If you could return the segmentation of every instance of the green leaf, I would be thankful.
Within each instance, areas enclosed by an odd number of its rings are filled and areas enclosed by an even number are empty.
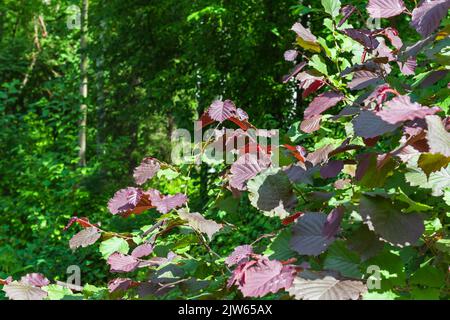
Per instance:
[[[291,229],[285,229],[276,236],[269,245],[264,254],[268,256],[272,261],[273,259],[280,260],[287,260],[291,258],[297,254],[290,248],[289,242],[292,236]]]
[[[314,55],[310,60],[308,65],[315,69],[321,73],[325,75],[328,75],[328,72],[326,64],[324,63],[322,58],[318,55]]]
[[[408,204],[409,206],[404,212],[408,213],[413,212],[422,212],[429,211],[433,209],[433,207],[415,201],[411,199],[399,188],[397,194],[395,194],[395,199],[403,202]]]
[[[363,295],[363,300],[395,300],[400,296],[390,290],[387,291],[381,292],[371,291],[373,292],[368,292]]]
[[[49,300],[61,300],[66,296],[74,295],[73,294],[73,293],[69,288],[54,284],[52,284],[42,288],[45,291],[47,291]]]
[[[330,270],[339,271],[343,276],[355,278],[362,278],[362,274],[359,269],[360,258],[356,253],[348,249],[343,241],[337,241],[329,247],[327,255],[324,262],[324,268]]]
[[[129,250],[129,246],[127,242],[124,239],[116,237],[114,237],[102,242],[99,249],[101,254],[104,259],[106,259],[112,254],[116,252],[122,253],[123,254],[127,254]]]
[[[163,169],[158,171],[157,173],[157,177],[160,178],[165,177],[168,181],[172,180],[176,178],[180,175],[179,173],[169,168],[165,169]]]
[[[440,292],[440,290],[435,288],[422,288],[414,287],[411,291],[411,298],[415,300],[439,300]]]
[[[392,289],[395,286],[401,286],[405,284],[406,277],[405,274],[405,266],[400,256],[395,254],[391,252],[386,248],[378,255],[368,260],[365,265],[369,266],[374,265],[380,267],[381,284],[381,288],[383,291]]]
[[[436,249],[437,249],[442,252],[444,252],[448,254],[450,254],[450,239],[439,239],[435,244]]]
[[[333,18],[336,18],[339,14],[341,6],[341,4],[340,0],[321,0],[321,2],[324,8],[326,13],[330,14]]]
[[[411,277],[410,280],[410,284],[422,285],[430,287],[439,288],[445,285],[445,274],[441,270],[429,265],[427,265],[417,270]]]
[[[439,218],[435,218],[435,219],[425,221],[425,228],[426,234],[430,235],[442,230],[443,227]]]

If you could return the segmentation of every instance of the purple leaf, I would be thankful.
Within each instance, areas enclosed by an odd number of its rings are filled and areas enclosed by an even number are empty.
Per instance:
[[[245,186],[247,181],[251,179],[268,167],[269,163],[263,160],[258,160],[256,156],[252,154],[244,154],[232,165],[230,171],[231,173],[229,182],[231,187],[235,188],[239,190],[245,190]]]
[[[29,274],[26,274],[28,275],[22,277],[20,282],[24,284],[26,284],[37,287],[42,287],[46,286],[50,284],[50,281],[43,275],[39,273],[33,273]]]
[[[167,256],[168,257],[153,257],[147,260],[141,260],[138,266],[138,268],[142,268],[150,266],[160,266],[168,264],[175,260],[175,259],[180,257],[171,251],[170,251]]]
[[[334,106],[345,98],[341,93],[339,93],[332,91],[327,92],[323,93],[318,96],[313,100],[305,111],[304,116],[305,119],[309,119],[320,114],[330,108]]]
[[[417,118],[422,119],[428,115],[432,115],[441,110],[436,107],[428,108],[430,107],[425,107],[416,102],[412,102],[410,96],[398,96],[389,101],[385,103],[385,108],[377,113],[377,116],[383,120],[391,124],[397,124],[409,120],[413,120]]]
[[[225,262],[227,265],[231,267],[231,266],[238,265],[244,262],[248,262],[249,258],[253,253],[253,247],[250,245],[243,245],[235,248],[233,252],[226,258]]]
[[[371,31],[370,30],[360,29],[354,29],[348,28],[350,29],[344,29],[342,32],[365,47],[366,49],[371,50],[372,50],[378,47],[379,43],[377,39],[373,36]]]
[[[371,196],[362,196],[360,202],[359,212],[368,228],[382,237],[382,239],[394,245],[401,247],[415,244],[423,233],[424,231],[424,224],[423,217],[417,213],[411,213],[405,214],[401,212],[399,207],[391,202],[390,200],[380,196],[373,197]]]
[[[311,71],[307,71],[305,72],[299,73],[296,78],[299,82],[299,88],[304,90],[301,97],[305,98],[310,94],[317,91],[318,90],[325,85],[324,78],[317,72]]]
[[[439,70],[435,71],[432,71],[420,84],[420,88],[425,88],[429,87],[433,85],[442,79],[448,74],[449,70]]]
[[[317,38],[312,34],[310,30],[305,28],[299,23],[295,23],[292,27],[291,30],[293,31],[301,38],[306,42],[313,42],[313,43],[317,42]]]
[[[298,64],[292,69],[288,75],[283,76],[282,82],[285,83],[289,82],[290,80],[291,79],[297,75],[307,64],[307,63],[303,61]]]
[[[403,42],[399,36],[398,35],[398,31],[394,28],[390,27],[383,29],[383,34],[388,38],[393,46],[398,50],[400,50],[403,46]]]
[[[108,202],[108,207],[110,211],[113,215],[127,212],[133,210],[137,206],[130,202],[134,199],[138,197],[138,195],[142,193],[140,189],[132,187],[128,188],[119,190],[115,194],[112,199]]]
[[[85,229],[84,229],[78,233],[73,236],[69,241],[69,245],[70,249],[74,250],[80,247],[86,247],[91,245],[95,243],[101,236],[101,234],[97,227],[90,227]]]
[[[391,132],[397,129],[400,125],[394,125],[385,121],[373,112],[364,110],[360,113],[361,114],[352,121],[355,133],[357,135],[364,138],[372,138],[380,136],[386,133]]]
[[[384,102],[388,99],[388,93],[393,90],[392,89],[388,84],[382,84],[377,87],[374,90],[365,100],[364,98],[364,103],[365,105],[369,105],[370,103],[375,102],[375,106],[378,107]]]
[[[234,103],[230,100],[225,100],[224,102],[219,100],[215,100],[211,105],[208,110],[208,113],[211,118],[216,121],[222,122],[231,118],[235,116],[236,112],[236,107]]]
[[[196,212],[194,213],[190,213],[183,210],[179,210],[178,213],[182,219],[187,221],[189,226],[195,230],[199,231],[199,232],[207,234],[208,238],[211,240],[214,234],[218,232],[224,226],[212,220],[205,219],[201,214]]]
[[[236,113],[237,116],[239,120],[244,121],[249,119],[249,117],[247,113],[242,109],[241,108],[237,108]]]
[[[187,196],[184,194],[178,193],[180,194],[166,196],[161,194],[158,190],[153,189],[146,192],[149,196],[152,206],[156,207],[157,211],[163,214],[165,214],[176,208],[184,205],[188,200]]]
[[[426,37],[432,34],[439,26],[442,19],[447,15],[450,8],[450,1],[446,0],[435,0],[431,1],[422,1],[418,7],[413,10],[412,15],[412,19],[411,24],[422,37]]]
[[[340,21],[338,25],[338,28],[341,27],[356,10],[356,7],[355,7],[351,5],[347,5],[341,8],[341,13],[343,16],[343,17]]]
[[[134,171],[133,176],[135,180],[135,181],[138,185],[142,185],[143,184],[154,176],[160,169],[160,165],[159,161],[153,158],[145,158],[141,163]]]
[[[245,298],[246,297],[262,297],[270,293],[275,293],[282,289],[286,289],[290,287],[293,281],[296,272],[294,266],[285,266],[280,262],[276,260],[270,260],[264,257],[255,263],[252,263],[251,267],[247,268],[243,277],[244,281],[239,287]]]
[[[402,73],[403,74],[407,76],[411,75],[415,75],[415,70],[417,66],[417,62],[415,57],[409,57],[406,62],[398,62],[398,64]]]
[[[5,284],[2,290],[5,292],[7,297],[11,300],[42,300],[47,296],[47,292],[46,292],[40,288],[24,283],[15,281],[11,283],[6,285]]]
[[[378,83],[382,80],[379,74],[369,71],[363,70],[358,71],[354,72],[352,80],[348,83],[348,87],[352,90],[359,90],[375,84],[380,84]]]
[[[343,206],[340,206],[340,207],[333,209],[327,217],[326,221],[323,227],[322,233],[326,238],[330,239],[335,237],[339,231],[341,222],[344,216],[345,210]]]
[[[320,129],[320,125],[322,118],[322,116],[321,115],[317,115],[307,119],[303,120],[300,125],[300,130],[306,133],[311,133],[316,131]]]
[[[396,60],[396,56],[394,54],[393,50],[387,46],[385,40],[380,38],[378,47],[376,48],[374,52],[378,60],[379,59],[387,59],[387,62],[391,62]],[[390,69],[386,67],[389,65],[385,64],[379,64],[384,66],[386,70]]]
[[[149,255],[152,253],[154,248],[153,247],[150,243],[145,243],[141,245],[140,245],[133,250],[131,254],[133,257],[137,258],[141,258]]]
[[[327,161],[329,155],[334,149],[333,145],[327,145],[325,146],[320,148],[313,152],[308,154],[306,158],[307,162],[308,161],[315,166],[319,164],[323,163]]]
[[[305,167],[304,168],[298,165],[293,165],[291,166],[285,170],[285,172],[291,182],[296,183],[302,183],[307,185],[311,185],[313,184],[313,180],[312,176],[317,172],[318,168],[310,165]]]
[[[372,159],[373,156],[374,158],[374,154],[370,153],[363,153],[365,154],[361,154],[357,155],[357,161],[358,163],[357,168],[355,172],[355,178],[357,181],[361,181],[369,169]]]
[[[110,293],[112,293],[118,291],[125,291],[130,288],[132,284],[132,280],[128,278],[118,278],[111,280],[108,284],[108,289]]]
[[[134,207],[136,207],[142,198],[143,192],[141,189],[136,188],[129,190],[129,192],[127,194],[127,202],[133,206]]]
[[[335,239],[334,237],[328,238],[323,235],[323,229],[328,217],[322,213],[306,213],[298,218],[292,229],[292,237],[290,243],[291,248],[302,255],[309,255],[316,256],[324,252]]]
[[[140,263],[140,261],[136,258],[132,256],[128,255],[124,255],[120,253],[116,252],[109,256],[107,262],[110,266],[110,271],[113,272],[131,272],[135,270],[136,270]]]
[[[406,9],[405,5],[402,0],[369,0],[368,7],[367,5],[367,10],[369,14],[372,18],[387,18],[399,15]]]
[[[417,42],[411,46],[406,47],[406,48],[399,53],[399,60],[405,60],[409,57],[414,57],[418,55],[423,48],[424,48],[434,41],[436,37],[436,35],[431,35],[424,39]]]
[[[296,50],[287,50],[284,54],[284,59],[287,61],[295,61],[298,55],[298,51]]]
[[[336,177],[342,170],[344,166],[344,162],[340,160],[331,160],[320,169],[320,173],[323,179],[333,178]]]

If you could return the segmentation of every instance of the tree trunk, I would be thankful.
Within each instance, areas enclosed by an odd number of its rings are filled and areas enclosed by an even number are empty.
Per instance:
[[[97,156],[103,155],[104,151],[104,131],[105,109],[105,93],[104,62],[105,52],[104,45],[105,41],[104,40],[105,36],[106,24],[103,20],[100,24],[101,29],[99,38],[99,42],[101,46],[101,51],[100,55],[97,59],[96,65],[97,69],[96,77],[97,87],[97,125],[96,144]]]
[[[87,113],[88,109],[87,105],[88,89],[88,55],[87,51],[88,43],[88,14],[89,0],[82,0],[81,17],[81,38],[80,42],[81,58],[80,68],[81,82],[80,87],[81,103],[80,107],[81,119],[79,125],[79,165],[83,167],[86,166],[86,141],[87,135],[86,131],[87,121]]]

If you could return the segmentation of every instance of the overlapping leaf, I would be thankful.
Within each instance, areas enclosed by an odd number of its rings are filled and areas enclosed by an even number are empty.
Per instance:
[[[296,272],[294,267],[289,265],[284,265],[280,262],[276,260],[270,260],[265,257],[262,257],[255,261],[252,261],[239,265],[235,270],[232,277],[229,282],[229,286],[234,284],[238,285],[239,289],[245,297],[262,297],[270,293],[275,293],[282,289],[286,289],[290,287],[294,278]]]
[[[390,200],[380,196],[370,196],[366,195],[361,197],[359,210],[361,215],[369,229],[380,235],[382,239],[394,245],[401,247],[415,244],[418,240],[424,231],[424,224],[422,214],[415,213],[403,214],[398,206],[393,204]]]
[[[249,192],[249,198],[252,205],[262,211],[265,215],[272,216],[277,216],[281,218],[287,217],[292,208],[296,205],[297,200],[293,192],[293,188],[286,173],[279,169],[268,169],[249,181],[247,185]]]
[[[86,247],[91,245],[95,243],[101,236],[101,234],[97,227],[90,227],[85,229],[84,229],[78,233],[73,236],[69,241],[69,247],[73,250],[74,250],[80,247]]]
[[[156,208],[156,210],[163,214],[165,214],[176,208],[183,206],[188,200],[187,195],[181,193],[173,195],[163,195],[157,190],[150,190],[145,194],[148,194],[151,205]]]
[[[179,210],[178,213],[180,217],[184,220],[186,220],[191,227],[199,232],[207,234],[208,238],[211,240],[214,234],[218,232],[224,226],[212,220],[205,219],[200,213],[193,212],[195,213],[190,213],[184,210]]]
[[[230,180],[230,185],[234,188],[241,190],[245,190],[246,185],[247,181],[251,179],[264,170],[268,167],[269,163],[266,159],[258,159],[256,155],[250,154],[244,154],[231,166],[230,173],[231,171]]]
[[[2,290],[5,292],[7,297],[12,300],[42,300],[47,297],[47,292],[38,287],[26,283],[14,281],[13,282],[4,286]]]
[[[253,252],[253,247],[249,245],[243,245],[235,248],[233,252],[229,255],[225,261],[226,264],[231,267],[232,266],[237,265],[241,263],[246,262],[249,260],[249,256],[254,253]]]
[[[305,28],[299,23],[295,23],[292,27],[291,30],[293,30],[297,35],[298,36],[297,41],[301,47],[302,47],[308,50],[316,52],[320,52],[321,50],[320,44],[317,42],[317,38],[312,34],[310,30]]]
[[[125,255],[121,253],[117,252],[109,256],[107,262],[110,266],[110,271],[113,272],[131,272],[135,270],[139,266],[140,262],[137,258],[129,255]]]
[[[437,107],[425,107],[416,102],[413,102],[409,96],[398,96],[389,101],[385,103],[385,108],[377,113],[377,116],[383,120],[391,124],[397,124],[408,120],[421,119],[425,118],[428,115],[432,115],[441,110]]]
[[[330,275],[324,275],[318,276],[308,272],[304,271],[295,278],[291,287],[287,290],[296,300],[355,300],[359,299],[361,295],[367,292],[367,288],[362,281],[346,280],[340,280]]]
[[[327,238],[332,238],[336,236],[340,230],[340,225],[345,213],[345,209],[342,205],[338,207],[333,209],[328,216],[327,215],[326,221],[323,227],[322,234]]]
[[[305,111],[304,115],[305,119],[309,119],[313,117],[321,114],[328,109],[334,106],[345,98],[341,93],[339,93],[332,91],[328,91],[318,96],[313,100]]]
[[[143,184],[149,180],[159,171],[161,167],[159,161],[153,158],[145,158],[141,163],[134,171],[133,176],[135,180],[135,181],[138,185],[142,185]]]
[[[359,136],[365,138],[374,138],[393,131],[398,128],[398,124],[392,124],[384,120],[372,111],[363,111],[352,121],[355,133]]]
[[[144,257],[149,255],[153,252],[154,246],[149,243],[145,243],[141,245],[140,245],[133,250],[131,254],[133,257],[138,258]]]
[[[327,221],[327,216],[322,213],[318,213],[308,212],[299,217],[292,229],[292,238],[290,242],[291,248],[302,255],[311,255],[316,256],[325,251],[328,247],[335,239],[334,237],[330,237],[324,236],[323,231],[325,224]]]

